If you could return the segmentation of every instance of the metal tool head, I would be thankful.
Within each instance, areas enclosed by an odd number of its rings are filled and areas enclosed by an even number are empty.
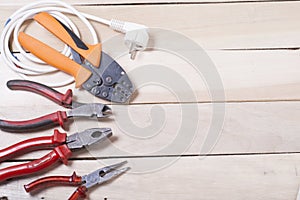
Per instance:
[[[99,142],[112,136],[112,130],[109,128],[90,128],[92,129],[87,129],[84,131],[73,134],[69,136],[68,136],[66,141],[67,145],[70,149],[79,149],[84,147],[89,146],[95,143]]]
[[[87,175],[81,177],[84,183],[84,185],[88,188],[89,188],[98,184],[101,184],[106,182],[124,173],[130,169],[130,167],[126,167],[118,170],[119,169],[115,169],[118,168],[127,163],[127,161],[125,161],[99,169]]]
[[[100,98],[110,101],[120,103],[124,103],[128,101],[134,90],[134,87],[125,71],[117,62],[106,53],[102,52],[100,64],[98,68],[93,66],[86,60],[81,64],[81,65],[93,72],[92,76],[81,86],[85,89],[94,95]]]
[[[109,117],[111,114],[111,109],[109,106],[99,103],[91,103],[89,104],[83,104],[80,106],[67,111],[67,116],[70,117],[93,117],[102,118]]]

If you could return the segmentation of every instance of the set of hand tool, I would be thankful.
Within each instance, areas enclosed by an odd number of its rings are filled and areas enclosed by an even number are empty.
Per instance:
[[[41,12],[32,18],[39,23],[71,48],[72,56],[73,60],[60,53],[56,50],[33,37],[30,36],[23,32],[18,33],[18,39],[21,45],[31,53],[48,64],[57,68],[71,75],[75,78],[76,87],[81,87],[88,91],[95,96],[111,102],[124,103],[128,101],[134,90],[134,88],[125,71],[116,61],[107,54],[101,50],[101,44],[91,45],[86,44],[77,37],[69,28],[49,14],[45,12]],[[91,128],[69,135],[62,133],[55,129],[53,135],[33,138],[25,140],[0,150],[0,162],[5,161],[32,151],[48,149],[52,151],[38,159],[25,163],[0,169],[0,182],[37,173],[46,169],[60,161],[67,165],[73,151],[81,149],[100,142],[109,138],[112,134],[111,128]],[[0,129],[9,132],[22,132],[37,131],[58,125],[64,128],[65,124],[70,118],[79,117],[84,117],[101,119],[109,117],[112,113],[110,107],[104,104],[98,103],[82,103],[73,100],[73,93],[71,89],[67,90],[65,94],[61,93],[54,89],[43,84],[26,80],[11,80],[7,82],[7,87],[12,90],[20,90],[32,92],[43,96],[63,107],[70,110],[64,111],[58,111],[39,117],[27,120],[17,121],[4,119],[0,120]],[[127,171],[128,167],[117,169],[127,162],[123,162],[101,168],[89,174],[82,176],[78,176],[75,172],[70,176],[51,176],[38,179],[24,186],[26,192],[34,192],[43,188],[56,185],[72,185],[78,187],[69,199],[73,200],[85,198],[88,189],[94,186],[108,181]]]

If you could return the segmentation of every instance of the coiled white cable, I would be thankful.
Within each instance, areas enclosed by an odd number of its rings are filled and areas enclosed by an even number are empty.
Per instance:
[[[57,69],[47,65],[42,61],[31,54],[26,53],[18,41],[18,35],[20,28],[27,19],[32,19],[34,15],[40,12],[48,12],[68,27],[80,38],[80,35],[77,27],[64,13],[76,15],[86,26],[92,36],[93,42],[95,44],[99,42],[96,31],[87,19],[87,18],[107,25],[111,28],[120,32],[127,33],[125,32],[138,29],[147,28],[143,25],[115,20],[108,20],[95,16],[77,11],[75,8],[61,1],[38,1],[25,6],[16,11],[7,21],[0,38],[0,41],[3,41],[0,46],[0,50],[2,58],[7,65],[14,71],[20,74],[25,79],[33,79],[29,75],[41,75],[57,71]],[[14,41],[13,41],[21,55],[27,59],[30,63],[37,63],[42,66],[39,67],[35,64],[34,67],[29,64],[25,64],[24,62],[20,62],[9,49],[9,41],[12,34],[13,34]],[[57,83],[44,83],[52,87],[60,87],[71,83],[75,80],[71,78],[65,81]],[[71,56],[69,47],[66,45],[61,53],[69,57]]]

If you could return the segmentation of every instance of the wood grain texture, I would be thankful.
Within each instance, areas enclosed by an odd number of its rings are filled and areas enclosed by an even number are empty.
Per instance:
[[[252,3],[222,4],[186,5],[141,5],[133,6],[129,5],[115,6],[77,6],[78,10],[84,12],[109,19],[113,18],[141,23],[151,27],[167,29],[179,32],[194,40],[205,49],[228,49],[235,48],[239,49],[260,48],[288,48],[300,46],[299,37],[300,30],[298,23],[300,16],[299,12],[300,2],[266,2],[260,3],[256,2]],[[116,33],[108,28],[97,23],[93,23],[103,42]],[[16,7],[8,6],[1,6],[1,12],[2,16],[0,22],[0,27],[2,27],[11,14],[15,11]],[[27,31],[47,41],[50,34],[45,31],[37,31],[37,26],[28,26]],[[77,23],[85,41],[90,41],[86,27],[79,23],[77,18],[73,18],[75,23]],[[59,42],[51,37],[49,42],[56,46]]]
[[[150,199],[206,199],[218,200],[223,198],[235,200],[243,199],[248,200],[256,199],[260,200],[271,199],[275,200],[288,199],[295,199],[298,191],[299,175],[299,155],[290,155],[268,155],[246,156],[222,156],[199,158],[201,157],[184,157],[167,166],[162,169],[158,169],[152,166],[158,165],[166,161],[173,162],[172,158],[145,158],[127,159],[132,169],[127,173],[107,184],[93,188],[89,194],[89,199],[135,199],[139,200]],[[2,196],[6,196],[10,199],[45,199],[50,200],[61,199],[65,199],[76,189],[73,187],[54,187],[46,189],[39,193],[33,196],[26,194],[22,188],[24,183],[25,184],[46,174],[41,174],[16,181],[11,181],[0,187],[0,192]],[[75,161],[70,163],[70,166],[60,166],[52,170],[47,172],[47,175],[71,175],[74,169],[80,175],[86,174],[98,167],[117,162],[122,160],[100,160],[98,161]],[[155,171],[149,172],[150,168]],[[7,166],[6,162],[3,166]]]
[[[212,139],[211,147],[215,147],[208,153],[213,154],[232,154],[300,152],[299,136],[300,129],[298,120],[300,116],[300,102],[255,102],[251,103],[226,103],[225,119],[220,128],[219,136],[215,137],[210,128],[217,128],[216,121],[212,112],[212,104],[170,104],[118,106],[116,105],[112,106],[114,116],[109,120],[100,121],[84,119],[77,119],[69,126],[68,135],[87,128],[102,127],[111,127],[114,134],[110,141],[107,141],[100,144],[95,144],[86,151],[84,150],[74,154],[75,158],[98,157],[158,156],[177,155],[196,155],[205,153],[203,147],[203,143]],[[12,119],[24,119],[56,111],[56,106],[46,106],[41,109],[41,107],[9,107],[9,109],[5,109],[1,106],[1,118]],[[4,147],[19,141],[32,137],[36,137],[44,135],[50,135],[54,132],[51,129],[34,133],[19,134],[13,133],[1,132],[1,135],[7,136],[7,140],[0,140],[0,146]],[[40,151],[17,158],[19,159],[39,158],[48,151]],[[220,111],[217,115],[221,116]],[[188,116],[186,119],[182,116]]]
[[[75,187],[52,187],[34,195],[24,193],[23,185],[42,176],[57,175],[71,175],[74,170],[81,176],[99,167],[128,159],[131,171],[109,183],[90,190],[89,199],[196,199],[268,200],[295,199],[297,195],[299,184],[300,147],[299,143],[300,93],[299,33],[300,1],[276,1],[198,0],[184,1],[172,0],[168,1],[162,0],[149,1],[145,0],[100,1],[90,0],[84,2],[75,0],[66,0],[81,11],[107,18],[114,18],[142,23],[152,28],[162,28],[178,32],[193,40],[205,50],[222,80],[225,96],[220,102],[226,102],[226,111],[213,114],[213,103],[207,103],[213,101],[204,74],[198,73],[193,66],[174,54],[158,51],[146,51],[138,54],[136,61],[130,61],[122,41],[122,36],[95,22],[93,24],[104,43],[104,50],[112,55],[117,56],[117,60],[129,74],[139,90],[129,105],[112,105],[114,114],[111,120],[100,121],[83,119],[76,119],[69,127],[68,134],[91,127],[112,127],[114,135],[110,140],[74,154],[68,166],[60,165],[39,174],[0,184],[0,197],[6,197],[10,200],[45,199],[67,199]],[[0,58],[0,91],[2,95],[0,99],[0,118],[11,119],[26,119],[55,111],[62,108],[40,96],[26,92],[10,91],[5,85],[8,80],[21,77],[8,69]],[[151,72],[139,69],[152,69],[153,65],[168,69],[175,76],[164,76],[175,85],[180,82],[176,77],[181,77],[190,88],[163,86],[165,79],[159,80],[159,73],[152,76],[151,81],[145,82]],[[52,134],[53,129],[35,133],[17,134],[0,131],[0,135],[5,139],[0,140],[1,148],[28,138]],[[31,23],[25,31],[58,49],[62,49],[62,43],[35,23]],[[1,9],[0,28],[5,22],[14,11],[33,0],[0,1]],[[40,151],[25,155],[1,164],[0,168],[37,158],[49,151]],[[210,138],[209,128],[217,126],[211,124],[215,116],[221,117],[225,114],[220,134]],[[77,100],[83,102],[105,102],[95,98],[83,90],[73,90]],[[68,76],[60,72],[34,78],[39,81],[63,80]],[[85,42],[91,43],[91,38],[86,29],[74,16],[70,17],[78,26]],[[212,148],[207,157],[198,157],[203,151],[203,142],[212,140]],[[118,46],[123,48],[122,52],[115,51],[107,45],[112,37],[120,39]],[[74,85],[57,89],[63,92],[68,88],[74,88]],[[23,59],[17,52],[18,59]]]
[[[267,101],[290,100],[300,100],[300,84],[299,80],[300,72],[300,63],[298,51],[285,51],[207,51],[209,57],[215,65],[200,65],[200,71],[182,59],[169,53],[158,51],[140,53],[135,61],[131,61],[127,55],[124,55],[117,60],[129,74],[137,90],[131,102],[132,104],[141,103],[197,102],[236,101]],[[20,77],[6,66],[2,64],[0,74],[0,83],[3,91],[5,91],[6,97],[0,100],[1,104],[16,106],[31,105],[49,105],[49,101],[28,92],[10,91],[4,86],[8,80]],[[211,67],[218,70],[211,75],[210,79],[219,78],[222,82],[223,86],[218,89],[224,90],[225,98],[212,98],[210,93],[213,89],[207,84],[207,80],[201,70],[206,68]],[[73,91],[78,101],[87,102],[94,101],[106,103],[94,97],[87,92],[76,89],[72,84]],[[63,80],[68,76],[61,73],[43,76],[33,77],[36,81],[50,82],[54,79],[58,81]],[[19,101],[21,97],[30,98],[30,101],[23,100]],[[67,87],[58,89],[63,92],[66,91]],[[160,70],[160,66],[162,66],[164,70]],[[147,76],[151,73],[151,77]],[[21,59],[23,58],[16,54]]]

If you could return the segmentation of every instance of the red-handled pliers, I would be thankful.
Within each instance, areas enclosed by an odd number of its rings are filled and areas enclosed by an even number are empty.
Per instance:
[[[66,133],[60,133],[57,129],[52,136],[47,136],[34,138],[23,141],[1,150],[0,151],[0,162],[34,150],[49,149],[54,148],[51,152],[44,156],[36,160],[26,163],[8,167],[0,169],[0,182],[12,178],[18,177],[35,173],[48,167],[61,160],[65,164],[67,164],[68,160],[72,153],[72,150],[76,150],[93,144],[103,140],[111,136],[112,132],[110,128],[92,128],[81,132],[75,133],[69,136],[66,135]]]
[[[35,82],[24,80],[11,80],[7,82],[7,87],[13,90],[21,90],[30,91],[44,96],[58,104],[67,108],[72,108],[71,110],[65,111],[58,111],[38,118],[29,120],[21,121],[16,121],[0,120],[0,129],[7,131],[14,132],[21,132],[38,130],[42,128],[44,129],[59,124],[62,128],[64,124],[69,118],[74,117],[91,117],[104,118],[110,116],[111,110],[108,106],[100,103],[94,103],[86,104],[75,102],[72,98],[72,90],[69,89],[65,94],[63,94],[45,85]]]
[[[98,184],[102,184],[122,174],[131,168],[125,167],[121,169],[117,170],[116,168],[118,168],[128,162],[124,161],[119,163],[101,168],[89,174],[82,176],[78,176],[75,172],[70,176],[50,176],[38,179],[24,186],[26,192],[32,192],[40,190],[44,188],[48,188],[50,186],[60,185],[64,185],[79,186],[75,191],[69,198],[69,200],[78,200],[86,197],[86,192],[87,194],[88,189]]]

